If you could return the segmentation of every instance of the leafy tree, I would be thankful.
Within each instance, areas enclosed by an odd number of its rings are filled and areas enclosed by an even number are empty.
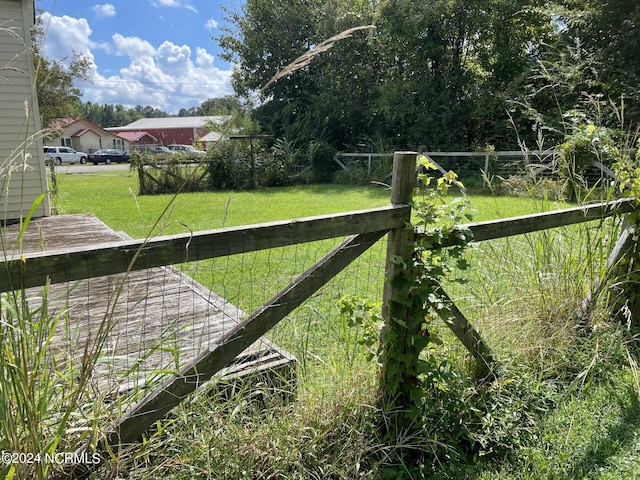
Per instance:
[[[260,105],[254,113],[265,130],[277,136],[303,142],[327,136],[339,144],[347,135],[350,139],[358,129],[351,128],[355,122],[366,118],[366,108],[370,97],[362,86],[370,87],[371,67],[367,58],[372,54],[364,36],[358,35],[348,40],[350,49],[340,49],[340,43],[314,58],[310,64],[271,84],[267,90],[260,91],[276,73],[282,70],[301,55],[333,36],[349,28],[369,23],[373,17],[372,10],[367,2],[325,1],[316,2],[273,0],[248,0],[241,13],[227,11],[228,19],[235,29],[228,28],[218,40],[225,51],[223,58],[237,65],[232,84],[239,95],[250,98],[257,92]]]
[[[198,110],[200,115],[231,115],[240,110],[242,107],[240,100],[235,96],[227,95],[227,96],[216,98],[211,98],[202,102]]]
[[[473,47],[480,70],[481,81],[473,85],[475,99],[474,110],[470,112],[470,121],[474,128],[474,146],[492,145],[498,149],[518,149],[517,138],[535,148],[536,133],[530,118],[519,105],[526,102],[525,92],[542,51],[555,42],[556,28],[553,19],[553,12],[543,0],[491,0],[487,5],[487,13],[478,28],[477,38]]]
[[[639,6],[632,0],[613,0],[604,3],[593,0],[572,0],[568,2],[537,0],[383,0],[379,2],[331,0],[314,2],[275,0],[247,0],[241,12],[228,12],[229,27],[219,39],[226,59],[237,66],[233,76],[234,89],[241,96],[258,100],[254,115],[264,131],[300,144],[315,140],[326,141],[339,148],[349,148],[372,137],[396,148],[459,150],[493,145],[501,149],[518,148],[520,140],[534,148],[539,127],[546,126],[557,141],[567,133],[562,115],[596,99],[626,95],[627,113],[637,117],[640,56],[637,57]],[[338,42],[303,67],[261,90],[273,75],[304,53],[342,30],[374,23],[376,32],[359,33],[346,41]]]
[[[36,88],[42,125],[45,129],[51,127],[56,119],[74,117],[78,116],[81,104],[80,98],[82,94],[81,90],[74,86],[74,79],[88,80],[88,70],[90,66],[88,59],[76,54],[67,65],[61,60],[49,60],[43,57],[41,49],[43,32],[39,17],[36,17],[36,22],[32,35],[32,42]]]
[[[42,125],[46,128],[51,127],[55,120],[61,118],[76,118],[81,110],[81,90],[74,86],[74,78],[86,79],[86,73],[88,66],[85,60],[81,58],[72,61],[69,67],[65,67],[61,62],[48,61],[36,52],[34,56],[36,79],[36,88]]]
[[[640,60],[636,54],[640,41],[640,36],[632,26],[635,18],[640,19],[640,6],[633,2],[614,0],[605,3],[588,0],[572,0],[549,11],[554,21],[554,35],[549,41],[537,43],[536,62],[528,81],[524,83],[519,98],[527,114],[537,128],[542,129],[548,144],[562,143],[567,136],[575,135],[576,126],[573,121],[578,111],[585,125],[590,123],[604,127],[634,130],[640,115],[640,90],[637,85],[640,78]]]
[[[597,87],[608,98],[618,101],[623,95],[626,99],[627,113],[637,120],[640,113],[640,33],[640,3],[635,0],[609,0],[605,1],[587,0],[570,0],[560,14],[565,27],[564,35],[571,38],[566,43],[579,42],[585,52],[593,58],[597,72]]]
[[[236,96],[227,95],[228,96],[214,98],[210,98],[201,103],[199,107],[191,107],[188,109],[181,109],[177,115],[181,117],[186,116],[212,116],[221,115],[223,116],[232,115],[242,109],[241,101]]]
[[[536,54],[535,46],[546,40],[551,31],[549,15],[539,0],[436,0],[429,2],[414,0],[388,0],[381,3],[377,31],[384,72],[379,109],[387,130],[382,134],[387,137],[395,136],[402,147],[457,150],[484,146],[489,143],[505,148],[514,146],[515,136],[509,129],[510,100],[519,95],[522,81],[528,76]]]
[[[469,109],[469,98],[464,94],[466,85],[473,83],[473,70],[464,67],[462,60],[470,32],[468,20],[471,14],[462,1],[435,0],[430,2],[415,0],[387,0],[381,4],[377,28],[378,42],[383,61],[384,81],[381,87],[379,110],[383,120],[384,135],[396,137],[401,147],[456,148],[465,144],[466,129],[464,112]]]
[[[155,107],[147,106],[136,105],[135,110],[138,115],[142,118],[159,118],[168,117],[169,114]]]

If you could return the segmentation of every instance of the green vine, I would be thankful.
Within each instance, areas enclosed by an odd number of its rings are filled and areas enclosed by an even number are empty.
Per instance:
[[[441,362],[429,348],[442,342],[432,325],[438,315],[448,321],[451,304],[440,285],[445,282],[460,282],[464,280],[455,274],[467,268],[464,252],[471,238],[470,232],[458,226],[470,218],[468,201],[458,199],[448,202],[446,198],[451,187],[463,187],[454,172],[449,172],[437,180],[429,173],[437,167],[427,158],[421,155],[418,159],[418,184],[413,201],[415,220],[409,227],[413,239],[407,258],[398,257],[392,260],[401,267],[398,274],[389,280],[399,294],[389,301],[389,323],[382,332],[383,342],[381,384],[386,400],[406,410],[413,422],[417,419],[419,408],[429,388],[442,386],[442,375]]]
[[[638,208],[640,196],[640,139],[637,144],[635,160],[628,155],[622,156],[615,166],[616,177],[619,183],[619,191],[625,197],[634,198],[636,205],[635,211],[627,215],[626,219],[631,228],[633,240],[631,247],[617,267],[617,275],[613,282],[613,290],[617,291],[613,303],[614,311],[628,324],[636,327],[640,326],[640,293],[638,287],[640,283],[640,248],[638,244],[640,237],[640,212]]]
[[[585,177],[587,170],[591,167],[594,159],[609,167],[620,158],[620,151],[616,145],[615,132],[610,128],[597,125],[588,120],[584,113],[573,110],[564,115],[571,124],[571,131],[564,138],[564,142],[557,146],[557,150],[560,154],[559,171],[560,176],[568,182],[569,192],[569,200],[581,201],[582,192],[587,187]]]
[[[341,316],[346,327],[351,328],[355,328],[357,331],[357,344],[365,348],[367,361],[373,361],[380,368],[380,357],[382,351],[380,341],[380,332],[384,324],[384,322],[381,312],[381,303],[377,302],[371,302],[368,298],[357,295],[346,295],[341,297],[338,303]]]

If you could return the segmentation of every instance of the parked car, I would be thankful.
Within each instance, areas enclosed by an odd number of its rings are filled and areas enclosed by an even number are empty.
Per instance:
[[[158,154],[171,154],[175,153],[175,152],[164,146],[156,146],[151,152],[151,153]]]
[[[135,146],[135,150],[141,153],[158,154],[171,154],[176,153],[164,146],[155,145],[149,146],[144,146]]]
[[[123,150],[115,149],[102,149],[88,155],[88,160],[95,164],[101,163],[110,164],[114,162],[119,163],[128,162],[130,159],[130,155]]]
[[[202,155],[202,156],[206,155],[206,151],[199,150],[191,145],[183,145],[175,144],[167,146],[169,149],[175,152],[181,153],[185,153],[189,155]]]
[[[54,160],[56,164],[69,163],[73,164],[75,163],[86,164],[88,156],[85,152],[76,152],[73,148],[60,146],[44,146],[44,152],[45,160],[50,159]]]

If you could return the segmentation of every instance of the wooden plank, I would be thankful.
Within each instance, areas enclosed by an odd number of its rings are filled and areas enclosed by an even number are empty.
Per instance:
[[[245,313],[175,268],[168,266],[132,272],[127,275],[110,276],[87,279],[72,284],[56,284],[45,288],[35,287],[24,292],[33,310],[40,307],[46,295],[48,313],[53,317],[60,315],[61,319],[50,344],[52,358],[59,358],[57,351],[63,351],[79,366],[87,342],[93,343],[103,321],[107,322],[109,331],[100,360],[95,367],[91,381],[97,389],[109,399],[116,395],[135,395],[120,397],[121,406],[132,405],[133,399],[173,372],[187,366],[202,352],[219,343],[220,338],[246,317]],[[45,237],[53,243],[63,241],[67,244],[84,245],[83,238],[122,239],[123,235],[113,231],[94,217],[85,215],[70,215],[63,217],[38,219],[30,226],[36,226],[25,238],[25,251],[47,247],[39,237]],[[266,339],[261,337],[235,359],[232,365],[217,372],[216,377],[228,383],[243,381],[245,377],[258,373],[274,382],[278,382],[278,374],[271,374],[274,370],[290,378],[294,375],[295,358]],[[14,238],[19,225],[2,228],[3,235]],[[67,236],[66,232],[82,231],[82,235]],[[285,389],[285,384],[274,388]]]
[[[111,431],[107,432],[107,442],[112,446],[128,444],[135,441],[157,420],[161,418],[197,388],[223,368],[231,364],[238,355],[330,280],[383,236],[386,232],[380,231],[349,237],[251,315],[246,320],[223,336],[217,345],[199,356],[193,363],[165,382],[124,415]]]
[[[605,268],[605,277],[601,280],[597,278],[592,285],[591,289],[581,303],[575,316],[576,322],[580,325],[585,325],[587,320],[593,309],[593,299],[597,297],[602,291],[602,286],[607,286],[616,268],[627,253],[631,251],[636,242],[633,232],[634,228],[625,221],[624,226],[607,260]]]
[[[246,317],[245,313],[174,267],[166,266],[132,272],[127,275],[106,276],[82,280],[71,284],[60,284],[24,290],[24,298],[28,299],[30,308],[36,311],[46,298],[47,311],[51,318],[60,318],[50,344],[52,358],[66,358],[68,354],[79,366],[86,344],[96,342],[96,333],[106,324],[109,331],[91,381],[101,393],[107,396],[129,393],[133,389],[149,389],[159,379],[188,365],[202,352],[219,343],[220,338]],[[23,250],[27,252],[63,244],[67,247],[83,246],[97,239],[124,240],[126,236],[113,231],[93,216],[82,215],[40,218],[31,223],[23,240]],[[236,380],[254,372],[265,372],[275,367],[280,371],[293,368],[294,358],[264,338],[260,338],[240,355],[231,366],[218,372],[216,376],[227,381]],[[0,236],[12,248],[20,226],[12,225],[1,229]],[[132,397],[120,397],[124,405],[132,405]]]
[[[42,285],[47,278],[54,284],[148,268],[194,261],[338,237],[377,231],[386,231],[404,226],[410,208],[406,205],[392,205],[387,207],[246,226],[159,237],[143,240],[126,240],[95,245],[81,248],[77,247],[48,252],[25,253],[21,257],[16,253],[9,253],[4,261],[0,263],[0,292]]]
[[[492,221],[474,223],[466,225],[474,235],[474,241],[482,241],[511,236],[596,220],[631,212],[635,209],[633,199],[621,199],[611,202],[603,202],[591,205],[580,206],[556,211]]]
[[[634,200],[626,198],[610,202],[603,202],[595,204],[576,207],[555,211],[488,221],[471,223],[459,226],[471,231],[475,242],[483,241],[523,234],[596,220],[635,211]],[[453,238],[447,246],[457,245],[457,240]],[[424,232],[418,232],[419,235],[425,236]]]
[[[445,323],[478,362],[478,377],[484,380],[493,380],[495,377],[491,367],[495,362],[490,349],[483,339],[445,291],[439,284],[439,295],[447,301],[451,308],[438,310],[439,316],[443,319]]]

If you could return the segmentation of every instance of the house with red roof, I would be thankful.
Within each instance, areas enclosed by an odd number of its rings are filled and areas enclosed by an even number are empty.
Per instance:
[[[157,138],[145,131],[125,131],[123,132],[118,132],[117,136],[125,140],[131,147],[149,145],[155,145],[159,144],[159,140]]]

